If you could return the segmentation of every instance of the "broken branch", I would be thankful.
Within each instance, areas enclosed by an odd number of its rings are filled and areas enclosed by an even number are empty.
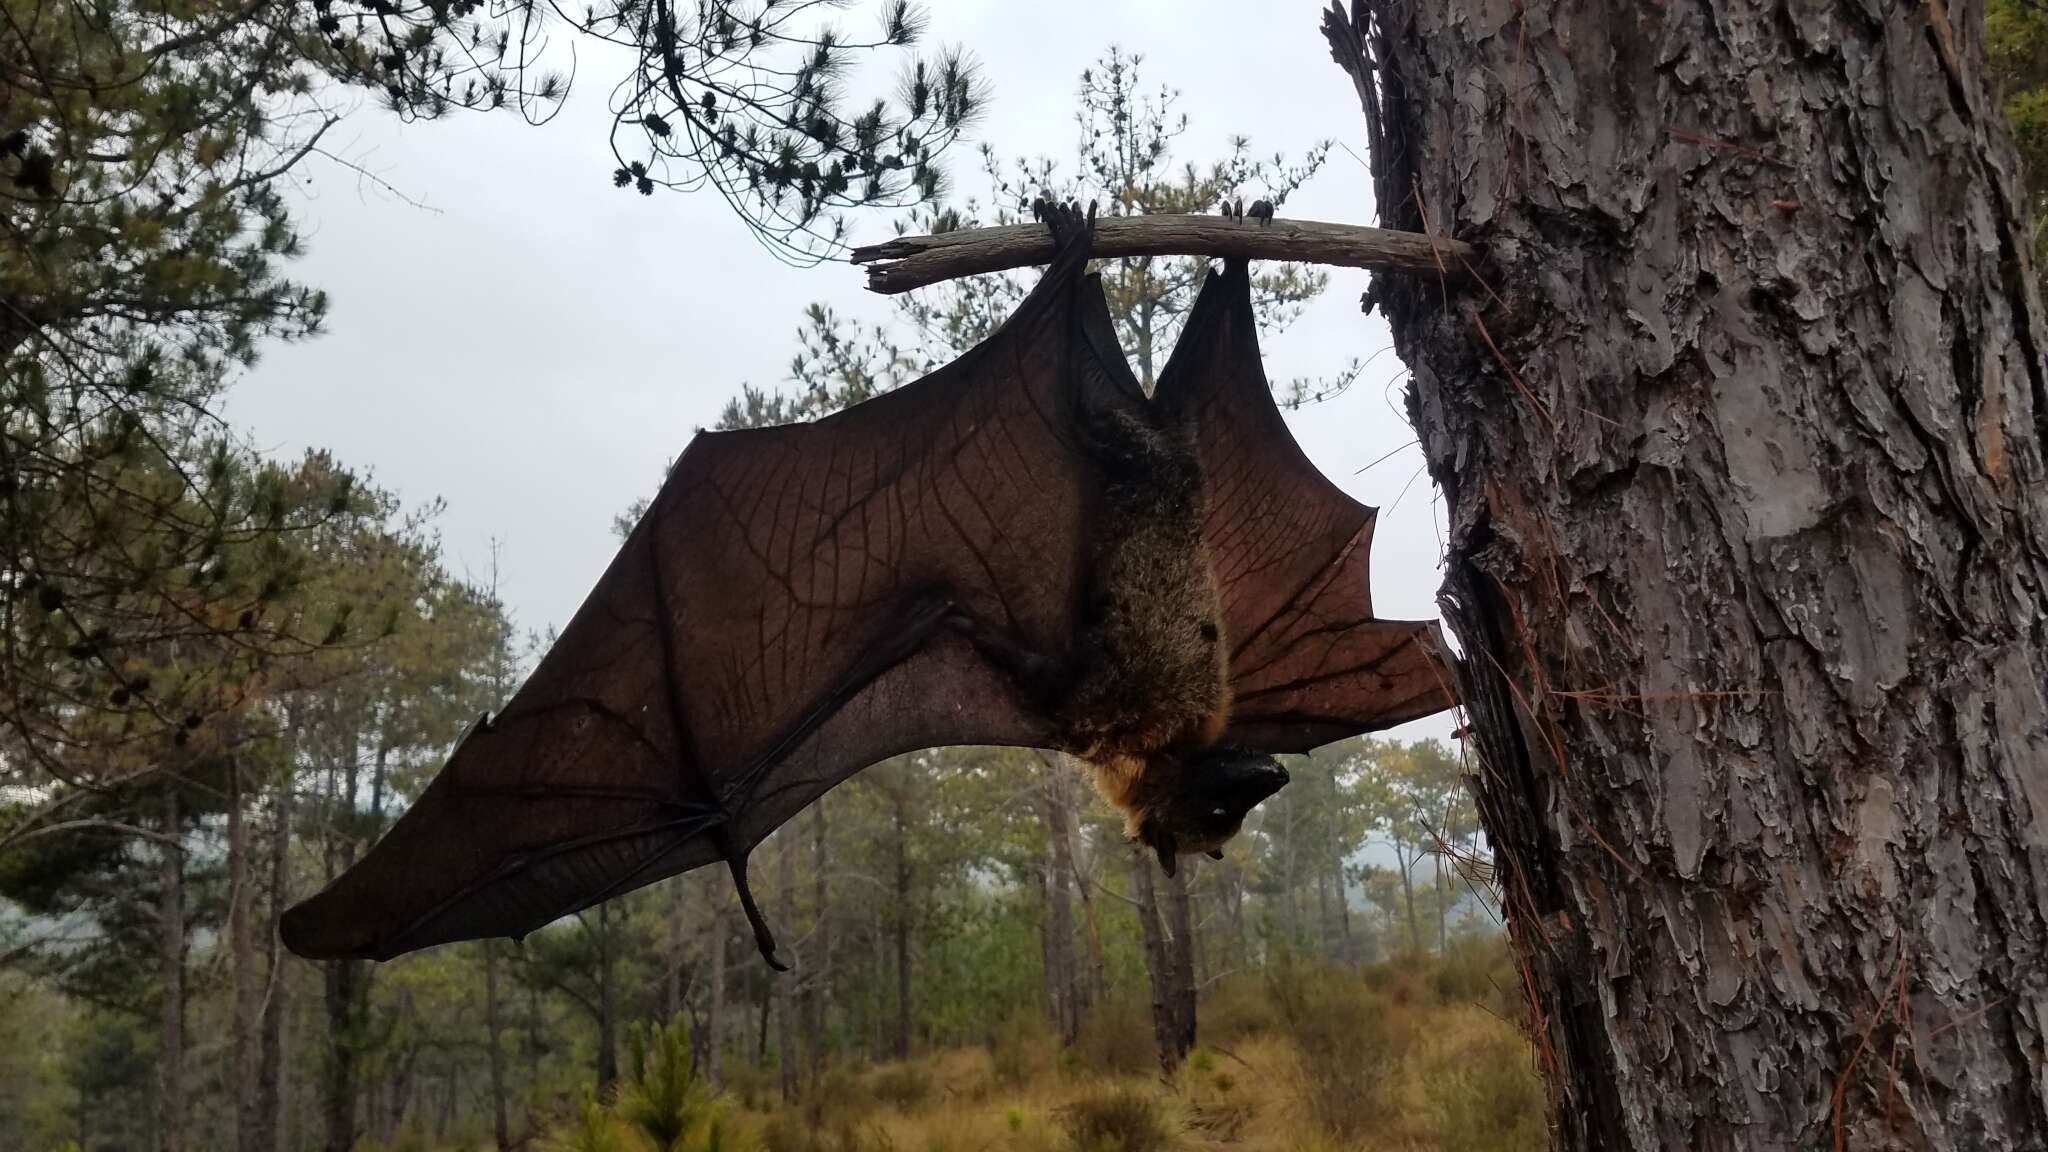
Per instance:
[[[1314,221],[1275,219],[1265,222],[1220,216],[1163,214],[1159,215],[1106,217],[1096,220],[1092,254],[1102,258],[1185,255],[1297,262],[1437,275],[1441,267],[1462,268],[1480,259],[1474,245],[1419,233]],[[868,265],[868,288],[881,294],[897,294],[953,278],[1050,263],[1057,253],[1052,237],[1042,224],[1026,224],[898,238],[853,250],[851,263]]]

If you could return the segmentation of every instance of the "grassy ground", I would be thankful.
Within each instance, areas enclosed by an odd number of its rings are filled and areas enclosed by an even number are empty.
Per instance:
[[[909,1062],[831,1071],[803,1101],[770,1104],[765,1082],[737,1081],[721,1140],[729,1147],[758,1147],[767,1152],[1161,1152],[1165,1150],[1387,1150],[1391,1152],[1533,1152],[1546,1146],[1542,1088],[1527,1040],[1514,1020],[1513,980],[1497,944],[1472,944],[1448,958],[1355,971],[1300,967],[1218,982],[1202,1005],[1204,1042],[1170,1078],[1161,1075],[1153,1055],[1148,1018],[1137,1004],[1099,1007],[1079,1043],[1064,1052],[1036,1020],[1020,1018],[985,1047],[938,1052]]]

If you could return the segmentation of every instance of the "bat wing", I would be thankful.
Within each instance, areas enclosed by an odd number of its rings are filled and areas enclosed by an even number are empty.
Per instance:
[[[1088,388],[1116,388],[1086,351],[1078,320],[1086,240],[1072,244],[1002,330],[955,362],[912,384],[812,424],[698,435],[580,610],[501,715],[474,725],[418,800],[365,858],[284,918],[284,942],[300,955],[388,957],[442,942],[523,933],[601,900],[721,858],[730,862],[765,952],[772,947],[745,888],[745,853],[843,778],[892,755],[943,744],[1046,744],[1048,725],[988,652],[988,641],[1058,661],[1071,650],[1093,473],[1074,435],[1074,411]]]
[[[1432,622],[1379,620],[1372,612],[1368,560],[1376,511],[1347,497],[1306,458],[1284,423],[1263,370],[1246,264],[1232,261],[1207,277],[1158,386],[1159,403],[1194,406],[1208,507],[1204,531],[1221,596],[1234,702],[1226,741],[1271,752],[1300,752],[1342,738],[1391,726],[1450,707],[1449,679],[1434,660],[1442,642]]]

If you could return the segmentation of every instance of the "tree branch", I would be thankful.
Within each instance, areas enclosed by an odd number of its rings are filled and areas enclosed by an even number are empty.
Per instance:
[[[1195,255],[1298,262],[1436,275],[1447,268],[1455,275],[1480,257],[1474,245],[1418,233],[1313,221],[1273,219],[1266,223],[1205,215],[1161,214],[1102,218],[1096,222],[1092,254],[1103,258],[1166,255]],[[881,294],[897,294],[953,278],[1049,263],[1057,253],[1049,231],[1040,224],[1027,224],[898,238],[854,249],[851,262],[868,265],[868,288]]]

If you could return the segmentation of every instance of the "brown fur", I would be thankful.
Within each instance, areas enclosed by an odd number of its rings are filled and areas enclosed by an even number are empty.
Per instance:
[[[1147,809],[1172,785],[1176,759],[1169,750],[1203,748],[1220,740],[1229,719],[1228,649],[1221,631],[1221,604],[1202,533],[1205,505],[1191,419],[1113,410],[1090,419],[1088,430],[1111,475],[1102,497],[1091,565],[1091,590],[1076,666],[1078,674],[1061,711],[1070,749],[1094,765],[1097,790],[1126,816],[1127,831],[1135,834]]]

